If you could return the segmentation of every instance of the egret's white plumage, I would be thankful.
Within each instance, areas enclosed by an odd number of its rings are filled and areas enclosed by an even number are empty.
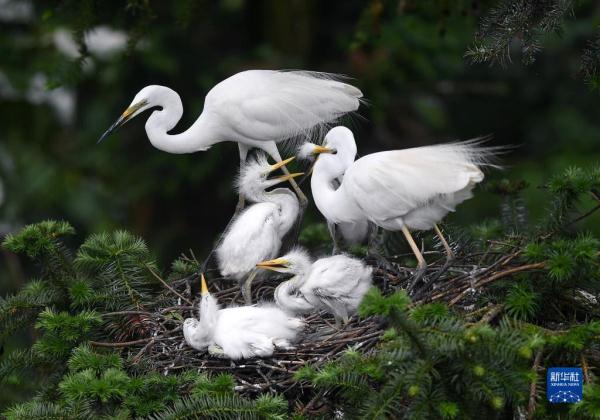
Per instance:
[[[266,156],[261,154],[255,159],[248,162],[242,166],[237,182],[238,191],[249,200],[254,203],[238,214],[224,233],[221,241],[216,249],[216,253],[219,269],[223,276],[237,279],[241,284],[248,275],[252,275],[243,290],[247,303],[250,303],[250,284],[255,275],[251,273],[255,269],[255,265],[259,262],[276,257],[280,250],[283,238],[292,227],[298,216],[299,210],[299,202],[295,194],[287,188],[279,188],[269,191],[265,189],[284,181],[297,174],[270,179],[266,178],[278,165],[269,165]]]
[[[334,315],[337,321],[342,320],[347,323],[349,316],[355,313],[364,295],[372,285],[372,269],[364,264],[361,260],[342,254],[319,259],[313,263],[307,253],[299,249],[295,249],[282,257],[258,264],[259,267],[281,272],[294,274],[293,278],[280,284],[276,289],[274,295],[276,303],[282,308],[293,313],[305,313],[317,309],[323,309]]]
[[[356,147],[353,133],[345,127],[335,127],[326,135],[324,146],[311,146],[320,154],[314,166],[311,181],[312,194],[316,205],[327,220],[336,223],[360,222],[367,220],[384,229],[393,231],[402,230],[409,237],[408,229],[425,230],[436,228],[436,223],[463,201],[471,197],[474,186],[483,180],[484,175],[480,167],[488,164],[498,148],[482,147],[479,141],[469,141],[373,153],[348,164],[348,159],[338,158],[347,150],[354,151]],[[343,179],[338,189],[333,188],[332,181],[338,178],[342,167]],[[420,265],[424,265],[424,261],[416,249]],[[414,252],[416,246],[411,238],[409,242]]]
[[[344,242],[348,245],[352,245],[359,244],[365,241],[368,236],[369,230],[369,225],[367,220],[356,220],[349,222],[336,222],[327,218],[328,227],[331,234],[334,245],[334,253],[337,248],[337,243],[336,232],[339,232]],[[332,165],[332,174],[337,174],[337,178],[331,181],[332,188],[337,189],[343,181],[345,169],[354,163],[357,153],[357,148],[355,143],[347,143],[346,147],[336,150],[336,162],[337,166],[334,171]],[[308,160],[315,160],[315,145],[311,143],[305,143],[298,149],[298,158]],[[327,135],[332,136],[342,135],[344,131],[333,129]],[[317,147],[317,154],[319,150]]]
[[[259,357],[267,357],[273,354],[276,347],[285,348],[289,347],[294,343],[305,324],[302,320],[289,315],[274,305],[268,305],[232,307],[221,309],[215,298],[209,294],[203,279],[202,295],[199,307],[199,319],[189,318],[184,321],[183,332],[185,340],[192,348],[202,351],[208,349],[214,353],[220,353],[231,359],[237,359]]]
[[[146,121],[146,132],[150,141],[156,148],[171,153],[190,153],[206,150],[216,143],[228,141],[238,142],[241,159],[245,160],[248,150],[255,147],[263,150],[276,160],[282,161],[275,143],[294,138],[300,138],[305,141],[317,130],[347,113],[356,111],[360,105],[361,91],[353,86],[340,81],[339,76],[324,73],[300,71],[249,70],[235,74],[214,86],[206,96],[202,115],[185,131],[178,134],[169,134],[183,115],[183,107],[179,95],[169,88],[157,85],[146,86],[136,95],[130,106],[101,139],[119,126],[145,110],[158,107]]]

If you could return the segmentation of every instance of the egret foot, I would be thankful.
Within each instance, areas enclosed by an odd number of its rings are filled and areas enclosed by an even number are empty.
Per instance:
[[[288,341],[290,340],[282,339],[273,339],[273,344],[276,348],[286,350],[293,350],[296,348]]]
[[[213,344],[208,347],[208,353],[213,357],[224,359],[228,358],[225,354],[224,350],[219,346],[215,344]]]
[[[409,285],[409,289],[412,291],[422,278],[425,274],[427,270],[427,265],[424,260],[418,264],[416,270],[413,275],[412,279],[410,281]]]

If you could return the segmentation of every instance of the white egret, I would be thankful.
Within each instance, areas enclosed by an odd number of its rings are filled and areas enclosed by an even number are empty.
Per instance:
[[[362,243],[367,239],[369,232],[369,225],[367,220],[348,222],[337,222],[327,219],[327,224],[333,244],[333,255],[339,251],[338,239],[338,232],[346,245],[354,245]],[[339,164],[335,173],[340,174],[332,182],[333,189],[337,189],[342,182],[345,169],[353,163],[357,154],[357,148],[355,143],[353,144],[348,144],[346,148],[336,151],[338,162]],[[299,159],[314,160],[320,151],[328,152],[327,148],[323,149],[311,143],[305,143],[299,149],[298,155]]]
[[[348,151],[355,150],[356,146],[352,132],[344,127],[335,127],[328,132],[323,146],[312,145],[313,152],[319,154],[311,176],[311,189],[316,206],[328,221],[336,223],[369,221],[377,226],[390,231],[402,231],[418,261],[417,279],[426,270],[426,263],[409,230],[428,230],[433,228],[445,247],[448,258],[452,258],[452,251],[437,224],[449,211],[454,211],[456,206],[472,196],[472,188],[485,177],[479,166],[487,165],[500,148],[482,147],[480,140],[476,140],[373,153],[348,164],[349,160],[338,158]],[[338,177],[343,167],[343,180],[336,190],[331,183]]]
[[[282,257],[257,264],[258,267],[284,273],[294,273],[293,278],[278,285],[274,293],[275,301],[281,308],[293,313],[306,313],[316,309],[324,309],[335,317],[337,326],[342,321],[347,324],[350,315],[355,313],[364,295],[372,285],[372,268],[365,265],[361,260],[341,254],[319,259],[313,263],[306,252],[299,249],[295,249]]]
[[[215,251],[220,271],[223,276],[235,278],[242,284],[242,293],[247,304],[251,304],[251,284],[257,273],[255,265],[259,262],[276,257],[279,253],[283,238],[291,229],[298,216],[299,210],[299,203],[295,194],[287,188],[278,188],[267,192],[265,189],[302,174],[300,173],[280,176],[272,179],[268,179],[269,174],[292,160],[292,158],[273,165],[269,164],[265,155],[260,153],[257,158],[242,165],[237,182],[237,187],[240,193],[248,200],[254,203],[237,215],[224,233]]]
[[[199,306],[199,319],[189,318],[184,321],[183,330],[184,339],[192,348],[202,351],[208,349],[209,353],[234,359],[239,359],[257,357],[267,357],[273,354],[275,348],[290,348],[305,324],[301,319],[292,317],[274,305],[249,306],[233,307],[221,309],[215,298],[209,293],[203,274],[201,280],[201,300]]]
[[[275,144],[295,137],[306,141],[312,134],[343,115],[357,110],[360,104],[361,91],[352,85],[339,81],[339,76],[325,73],[301,71],[250,70],[238,73],[220,82],[209,91],[205,99],[203,112],[190,128],[180,134],[168,134],[177,124],[184,112],[180,96],[170,88],[156,85],[146,86],[134,98],[130,105],[113,125],[102,135],[99,142],[112,132],[145,110],[157,108],[149,117],[145,126],[147,135],[153,146],[163,151],[178,154],[205,151],[218,142],[232,141],[238,143],[240,159],[244,163],[250,148],[260,148],[278,162],[283,161]],[[306,202],[306,198],[293,180],[289,180],[302,202]],[[288,173],[284,165],[283,170]]]

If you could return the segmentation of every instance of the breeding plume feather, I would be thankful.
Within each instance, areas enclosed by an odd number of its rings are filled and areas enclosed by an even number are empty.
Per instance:
[[[403,232],[418,260],[421,275],[427,266],[408,229],[423,230],[434,229],[442,241],[450,259],[451,251],[437,224],[449,212],[454,211],[457,205],[471,197],[473,187],[484,179],[483,166],[493,166],[494,157],[503,149],[494,147],[485,147],[477,140],[374,153],[349,163],[349,159],[338,157],[356,148],[354,137],[351,131],[344,127],[334,127],[327,135],[323,146],[312,145],[313,152],[319,154],[312,173],[311,182],[312,193],[317,207],[327,220],[336,223],[369,221],[386,230]],[[340,176],[340,170],[343,174],[343,180],[336,190],[331,183]]]
[[[291,174],[268,179],[269,174],[281,167],[281,163],[273,165],[268,164],[267,157],[261,154],[257,158],[249,161],[242,167],[236,184],[240,193],[253,203],[236,216],[224,234],[216,250],[217,261],[220,271],[223,276],[236,279],[242,286],[242,292],[247,304],[251,304],[251,284],[257,272],[255,266],[258,262],[273,258],[278,255],[281,248],[283,238],[292,227],[298,216],[299,210],[299,203],[297,197],[288,188],[278,188],[268,192],[266,189],[300,174]],[[283,162],[288,163],[291,158]]]
[[[319,259],[313,263],[306,251],[296,249],[282,257],[257,264],[258,267],[284,273],[294,273],[293,278],[278,285],[274,293],[275,301],[281,308],[293,313],[306,313],[321,308],[335,316],[337,325],[341,321],[347,323],[350,316],[355,313],[364,295],[372,285],[372,269],[364,264],[361,260],[343,254]]]
[[[274,305],[265,305],[232,307],[221,309],[215,298],[209,293],[203,275],[202,278],[202,292],[199,307],[199,319],[189,318],[184,321],[183,333],[186,343],[196,350],[203,351],[208,349],[211,354],[222,356],[235,360],[240,359],[271,356],[276,348],[289,348],[296,340],[299,333],[304,326],[304,322],[298,318],[292,317]]]

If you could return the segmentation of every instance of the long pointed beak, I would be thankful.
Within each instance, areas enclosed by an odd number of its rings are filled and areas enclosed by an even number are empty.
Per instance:
[[[288,181],[294,178],[304,175],[303,171],[298,173],[295,173],[287,174],[273,178],[272,178],[268,180],[277,181],[276,184],[278,184],[282,182]]]
[[[335,154],[337,151],[335,149],[323,146],[317,145],[316,144],[312,152],[314,154],[319,154],[326,153]]]
[[[275,164],[271,165],[270,170],[270,172],[272,172],[286,165],[295,159],[295,156],[293,156],[289,158]]]
[[[201,277],[201,295],[203,296],[209,294],[204,274],[202,272]]]
[[[105,131],[99,139],[97,143],[98,144],[100,143],[113,132],[130,120],[136,113],[140,108],[142,108],[148,104],[147,100],[143,100],[127,108],[117,120],[110,126],[108,130]]]
[[[97,144],[99,144],[113,132],[123,125],[127,122],[128,118],[121,116],[119,118],[116,122],[111,125],[102,135],[97,142]]]
[[[270,270],[275,271],[279,271],[284,268],[289,264],[289,261],[285,259],[281,258],[277,258],[272,260],[260,262],[261,263],[256,264],[256,267]]]

